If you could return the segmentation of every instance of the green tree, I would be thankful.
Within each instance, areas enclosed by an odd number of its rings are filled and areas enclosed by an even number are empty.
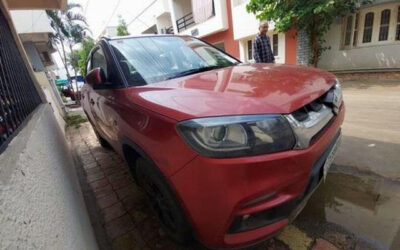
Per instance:
[[[47,15],[50,19],[51,23],[54,33],[50,35],[50,42],[52,46],[56,48],[61,58],[66,71],[67,77],[70,82],[71,76],[69,71],[68,64],[70,63],[74,53],[72,47],[76,44],[80,43],[84,40],[87,35],[88,30],[86,21],[85,17],[78,12],[81,10],[81,5],[73,3],[67,5],[66,10],[46,10]],[[66,45],[67,47],[68,45],[71,56],[67,57]],[[73,67],[75,76],[76,78],[76,67],[71,66]],[[58,50],[58,45],[60,45],[62,53]],[[78,87],[76,82],[76,88]]]
[[[120,16],[119,17],[119,25],[117,27],[117,35],[120,36],[126,36],[131,34],[128,32],[128,28],[126,23],[124,19]]]
[[[328,30],[334,19],[349,13],[354,13],[361,6],[359,5],[372,2],[372,0],[278,0],[251,0],[247,5],[247,11],[255,14],[259,20],[275,21],[275,29],[279,32],[285,32],[292,28],[296,28],[298,30],[306,30],[309,37],[311,51],[310,60],[310,64],[317,67],[318,62],[321,55],[328,47],[324,46],[325,41],[323,37]]]
[[[95,43],[93,39],[89,38],[87,39],[86,39],[82,42],[82,46],[80,50],[79,49],[79,54],[78,67],[81,75],[84,76],[86,72],[86,63],[88,59],[89,54],[92,49],[95,45]]]
[[[80,51],[78,50],[72,50],[72,52],[68,54],[67,63],[74,69],[75,73],[79,67]]]
[[[90,52],[95,45],[95,41],[91,38],[87,38],[81,42],[81,48],[72,51],[72,53],[69,53],[68,58],[68,62],[71,66],[73,68],[77,71],[79,70],[80,75],[84,76],[87,72],[86,71],[86,64]]]

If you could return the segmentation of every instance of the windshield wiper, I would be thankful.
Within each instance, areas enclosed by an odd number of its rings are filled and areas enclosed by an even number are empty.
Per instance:
[[[223,66],[219,65],[221,66],[209,66],[198,68],[188,70],[180,72],[170,77],[167,77],[166,80],[172,79],[174,78],[181,77],[193,74],[207,71],[220,68],[226,67],[227,66]]]

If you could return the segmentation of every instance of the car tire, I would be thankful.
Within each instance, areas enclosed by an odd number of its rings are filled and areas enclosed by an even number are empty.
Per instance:
[[[91,121],[88,115],[86,114],[95,134],[97,139],[98,140],[100,145],[101,145],[101,147],[108,149],[112,149],[111,145],[102,137],[100,135],[97,131],[95,127]]]
[[[155,214],[167,235],[168,235],[176,242],[180,244],[187,245],[193,242],[192,232],[181,207],[176,197],[160,172],[153,164],[143,158],[139,158],[136,162],[136,173],[139,186],[143,189],[146,194],[149,205],[153,213]]]
[[[111,149],[111,145],[102,137],[99,134],[95,128],[93,127],[95,133],[100,145],[104,148],[109,149]]]

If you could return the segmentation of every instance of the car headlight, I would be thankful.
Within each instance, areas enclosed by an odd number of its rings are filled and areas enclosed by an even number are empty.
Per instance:
[[[334,113],[337,114],[341,105],[343,101],[343,97],[342,88],[340,83],[338,79],[336,79],[335,82],[334,86],[331,89],[326,95],[324,99],[324,102],[331,104]]]
[[[249,115],[247,116],[232,116],[204,118],[189,120],[178,123],[178,129],[186,142],[196,151],[201,155],[214,158],[225,158],[256,155],[277,152],[291,149],[295,146],[296,140],[292,130],[287,120],[282,115]]]

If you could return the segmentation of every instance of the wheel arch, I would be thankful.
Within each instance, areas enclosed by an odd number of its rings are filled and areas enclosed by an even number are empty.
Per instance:
[[[124,136],[121,139],[122,152],[126,162],[128,163],[132,176],[135,180],[137,183],[136,168],[136,160],[139,158],[143,158],[145,159],[155,166],[157,166],[147,153],[137,144],[128,138]],[[158,167],[157,168],[159,172],[161,172]]]
[[[170,181],[160,169],[159,167],[146,152],[146,151],[130,139],[126,137],[122,137],[121,140],[122,150],[124,157],[130,168],[131,173],[136,183],[138,183],[137,179],[136,168],[136,161],[138,158],[142,158],[148,161],[152,165],[153,165],[155,169],[163,180],[167,185],[169,190],[171,191],[184,215],[185,219],[189,226],[192,234],[197,239],[194,229],[193,231],[193,222],[190,217],[186,207],[174,187]]]

